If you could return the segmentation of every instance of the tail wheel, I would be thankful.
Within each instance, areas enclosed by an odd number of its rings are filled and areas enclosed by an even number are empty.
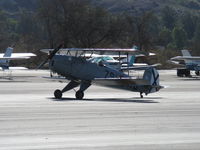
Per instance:
[[[200,72],[199,71],[195,71],[195,73],[198,77],[200,74]]]
[[[83,99],[84,95],[84,92],[82,91],[77,91],[75,97],[76,95],[76,99],[81,99],[79,100]]]
[[[140,97],[143,98],[143,94],[144,93],[140,92]]]
[[[62,97],[62,92],[61,91],[57,89],[56,91],[55,89],[54,95],[56,99],[61,99]]]

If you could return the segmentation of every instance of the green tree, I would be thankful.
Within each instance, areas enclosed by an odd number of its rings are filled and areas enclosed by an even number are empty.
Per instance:
[[[177,26],[175,27],[174,28],[172,32],[172,35],[173,41],[176,46],[178,49],[182,49],[186,44],[186,42],[187,38],[186,33],[183,28]]]
[[[183,27],[186,32],[189,39],[192,39],[193,38],[196,26],[196,23],[197,17],[192,15],[189,13],[185,13],[181,18],[181,22],[183,25]]]
[[[193,41],[194,45],[193,43],[193,49],[198,56],[200,53],[200,21],[198,21],[195,31],[195,33]]]
[[[165,27],[160,31],[159,36],[159,44],[160,44],[166,47],[172,40],[171,31],[167,28]]]
[[[154,13],[150,12],[147,12],[139,16],[129,16],[127,17],[127,21],[130,25],[130,33],[129,35],[132,40],[132,45],[133,43],[137,45],[138,45],[140,49],[147,49],[150,47],[151,47],[155,37],[157,37],[158,31],[158,23],[157,25],[158,20]]]
[[[161,15],[164,26],[171,30],[173,29],[176,23],[177,18],[176,17],[177,14],[176,14],[175,10],[168,6],[164,7],[161,13]]]

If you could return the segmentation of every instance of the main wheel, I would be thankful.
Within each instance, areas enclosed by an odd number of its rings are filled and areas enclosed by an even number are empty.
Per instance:
[[[184,70],[185,77],[190,77],[191,75],[190,74],[190,70],[186,70],[188,69]]]
[[[143,98],[143,95],[142,94],[144,93],[140,92],[140,97]]]
[[[55,89],[54,95],[56,99],[61,99],[62,97],[62,92],[61,91],[57,89],[56,91]]]
[[[177,76],[179,77],[183,77],[183,71],[181,69],[177,69]]]
[[[76,95],[76,99],[81,99],[79,100],[83,99],[84,95],[83,91],[77,91],[75,97]]]

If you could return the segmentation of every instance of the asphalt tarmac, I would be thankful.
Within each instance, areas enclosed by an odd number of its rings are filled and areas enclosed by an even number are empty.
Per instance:
[[[42,78],[42,76],[49,76],[49,71],[12,71],[13,79],[6,78],[4,73],[0,79],[0,150],[75,150],[79,149],[84,150],[130,150],[134,149],[139,150],[200,150],[200,78],[177,78],[175,70],[162,70],[160,73],[160,83],[166,87],[159,92],[145,96],[142,100],[138,93],[95,86],[91,86],[85,93],[85,100],[74,100],[75,91],[64,92],[63,99],[59,101],[54,98],[53,93],[55,89],[62,89],[66,84]]]

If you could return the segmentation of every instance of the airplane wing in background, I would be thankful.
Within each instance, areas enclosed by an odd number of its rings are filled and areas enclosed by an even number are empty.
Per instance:
[[[29,68],[23,67],[9,67],[8,71],[9,70],[27,70]],[[0,70],[8,70],[6,69],[2,69],[0,66]]]
[[[193,57],[189,56],[177,56],[170,59],[174,61],[188,60],[200,60],[200,57],[193,56],[195,57],[191,56]]]
[[[31,53],[12,53],[11,57],[30,57],[37,56],[35,54]]]
[[[35,54],[31,53],[11,53],[13,54],[9,57],[5,57],[4,54],[0,54],[0,60],[12,60],[25,59],[29,59],[30,57],[37,56]]]
[[[156,67],[162,65],[160,64],[155,64],[153,65],[145,65],[131,66],[127,66],[121,67],[122,72],[123,71],[130,70],[144,70],[152,67]]]

